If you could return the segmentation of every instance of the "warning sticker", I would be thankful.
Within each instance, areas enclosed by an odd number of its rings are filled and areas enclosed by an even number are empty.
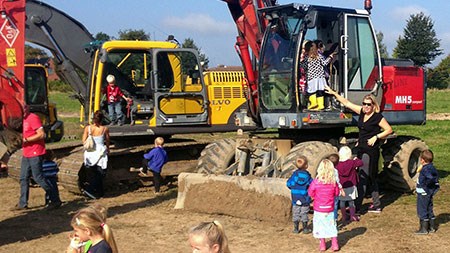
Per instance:
[[[16,53],[15,49],[13,48],[8,48],[6,49],[7,65],[9,67],[15,67],[17,66]]]
[[[6,18],[0,28],[0,33],[3,38],[7,43],[10,47],[12,47],[20,32],[19,31],[15,24],[8,18]]]

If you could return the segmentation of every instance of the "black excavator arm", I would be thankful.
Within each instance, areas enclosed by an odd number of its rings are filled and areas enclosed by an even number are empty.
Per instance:
[[[26,41],[36,44],[50,50],[55,59],[55,71],[60,78],[72,86],[79,101],[84,104],[87,94],[87,81],[82,79],[87,79],[89,73],[91,62],[91,54],[84,52],[85,46],[94,41],[93,37],[85,27],[79,22],[65,13],[51,6],[40,1],[30,0],[26,0]]]

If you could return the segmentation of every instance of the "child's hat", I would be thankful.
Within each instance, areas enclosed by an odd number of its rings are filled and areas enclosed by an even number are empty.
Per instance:
[[[107,76],[106,79],[108,83],[114,83],[115,79],[114,75],[111,75],[111,74]]]

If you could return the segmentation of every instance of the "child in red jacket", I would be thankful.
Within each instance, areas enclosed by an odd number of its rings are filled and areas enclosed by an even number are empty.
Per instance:
[[[339,151],[339,162],[336,167],[338,171],[339,175],[339,179],[342,185],[345,194],[340,196],[339,198],[343,224],[345,224],[349,221],[359,221],[359,217],[355,215],[355,205],[354,201],[358,196],[357,188],[358,180],[358,168],[363,166],[363,161],[357,157],[353,158],[351,149],[347,146],[342,146]],[[349,206],[350,216],[351,217],[347,217],[346,210],[347,205]]]
[[[327,159],[323,159],[319,165],[316,177],[311,184],[308,190],[310,197],[314,199],[313,206],[314,210],[313,225],[313,236],[320,239],[320,244],[319,251],[326,251],[326,247],[325,238],[332,238],[332,251],[338,251],[339,249],[337,234],[338,234],[334,217],[334,205],[335,197],[339,195],[339,188],[336,182],[336,178],[333,163]]]

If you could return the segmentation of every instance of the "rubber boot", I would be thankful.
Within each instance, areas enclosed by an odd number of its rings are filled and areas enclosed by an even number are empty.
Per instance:
[[[359,217],[355,214],[356,210],[355,212],[355,207],[351,207],[349,208],[350,214],[350,221],[359,221]]]
[[[297,233],[301,232],[299,230],[299,221],[294,221],[294,226],[293,233],[299,234]]]
[[[337,237],[333,237],[331,243],[332,241],[331,245],[332,245],[331,247],[332,251],[339,251],[339,246]]]
[[[302,234],[308,234],[312,232],[311,229],[308,228],[308,222],[302,222],[303,228],[302,232],[304,233]]]
[[[323,110],[325,109],[324,102],[324,97],[322,96],[317,96],[317,110]]]
[[[316,94],[311,94],[309,97],[309,103],[310,103],[308,107],[308,110],[317,110],[317,106],[318,106],[317,102],[317,98]]]
[[[322,251],[326,251],[326,243],[324,238],[321,238],[320,241],[319,250]]]
[[[435,218],[431,218],[429,222],[429,227],[428,232],[431,233],[435,233],[437,229],[436,224],[436,218],[434,217]]]
[[[424,235],[428,234],[428,230],[429,220],[420,220],[420,226],[419,230],[414,233],[417,235]]]
[[[341,223],[345,225],[346,223],[347,225],[349,220],[346,212],[346,209],[347,208],[343,207],[341,209],[341,214],[342,218]]]
[[[299,225],[299,221],[294,221],[293,224],[294,224],[294,228],[292,232],[297,234],[300,233]]]

